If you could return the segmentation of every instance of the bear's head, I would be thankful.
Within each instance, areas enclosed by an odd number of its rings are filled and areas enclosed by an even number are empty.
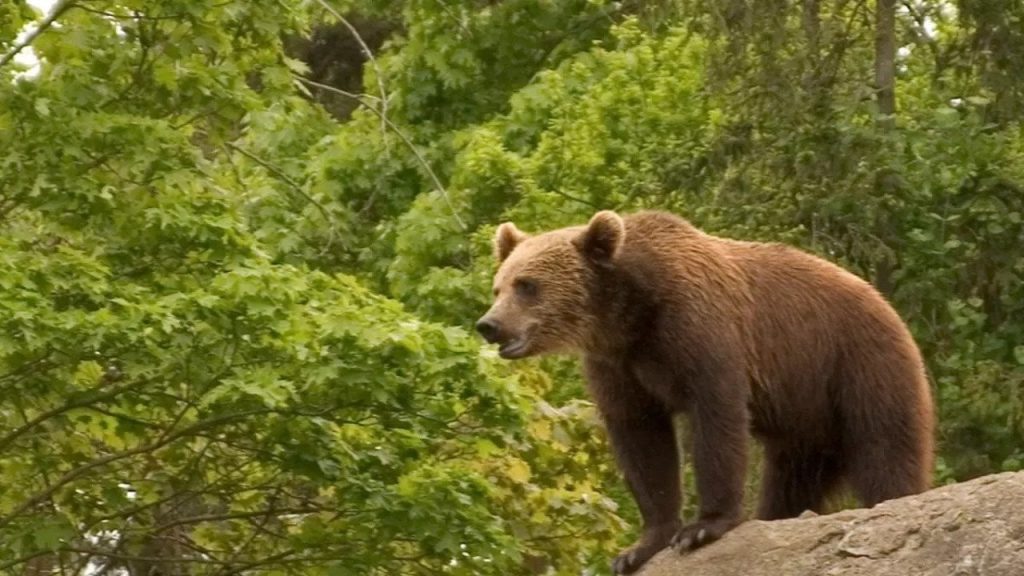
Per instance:
[[[625,239],[625,223],[615,212],[601,211],[594,215],[587,226],[565,228],[530,237],[510,222],[498,226],[494,246],[499,268],[493,280],[494,303],[475,327],[488,342],[499,344],[499,353],[503,358],[510,359],[557,352],[583,350],[596,328],[594,289],[600,277],[599,270],[611,268]]]

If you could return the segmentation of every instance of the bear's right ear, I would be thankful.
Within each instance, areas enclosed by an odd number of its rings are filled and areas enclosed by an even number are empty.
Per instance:
[[[495,256],[499,263],[503,262],[517,245],[526,239],[528,236],[517,228],[512,222],[507,222],[500,225],[497,229],[494,244],[494,248]]]
[[[613,261],[622,245],[626,234],[625,225],[621,217],[614,212],[605,210],[596,213],[591,219],[587,227],[579,236],[574,239],[573,243],[587,259],[597,264],[606,265]]]

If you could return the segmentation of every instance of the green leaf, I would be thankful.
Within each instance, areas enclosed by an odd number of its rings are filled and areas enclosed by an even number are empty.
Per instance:
[[[73,381],[76,387],[81,388],[90,388],[100,383],[104,375],[103,367],[97,362],[93,361],[86,361],[78,364],[73,377]]]
[[[70,542],[75,535],[74,529],[68,522],[66,518],[60,517],[56,518],[52,517],[47,519],[41,524],[36,526],[31,530],[30,534],[37,548],[41,550],[55,550]]]

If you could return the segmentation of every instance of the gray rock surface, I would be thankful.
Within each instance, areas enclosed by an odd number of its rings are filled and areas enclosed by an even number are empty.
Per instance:
[[[667,550],[654,557],[636,575],[644,576],[1024,576],[1024,472],[993,475],[954,485],[941,487],[919,495],[885,502],[871,509],[848,510],[825,516],[806,514],[800,518],[773,522],[749,521],[730,532],[720,541],[686,555]]]

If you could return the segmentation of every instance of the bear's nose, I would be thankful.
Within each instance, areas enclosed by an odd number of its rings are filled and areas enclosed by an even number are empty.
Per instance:
[[[499,326],[493,321],[483,317],[476,325],[475,328],[488,343],[494,343],[498,340],[499,334]]]

